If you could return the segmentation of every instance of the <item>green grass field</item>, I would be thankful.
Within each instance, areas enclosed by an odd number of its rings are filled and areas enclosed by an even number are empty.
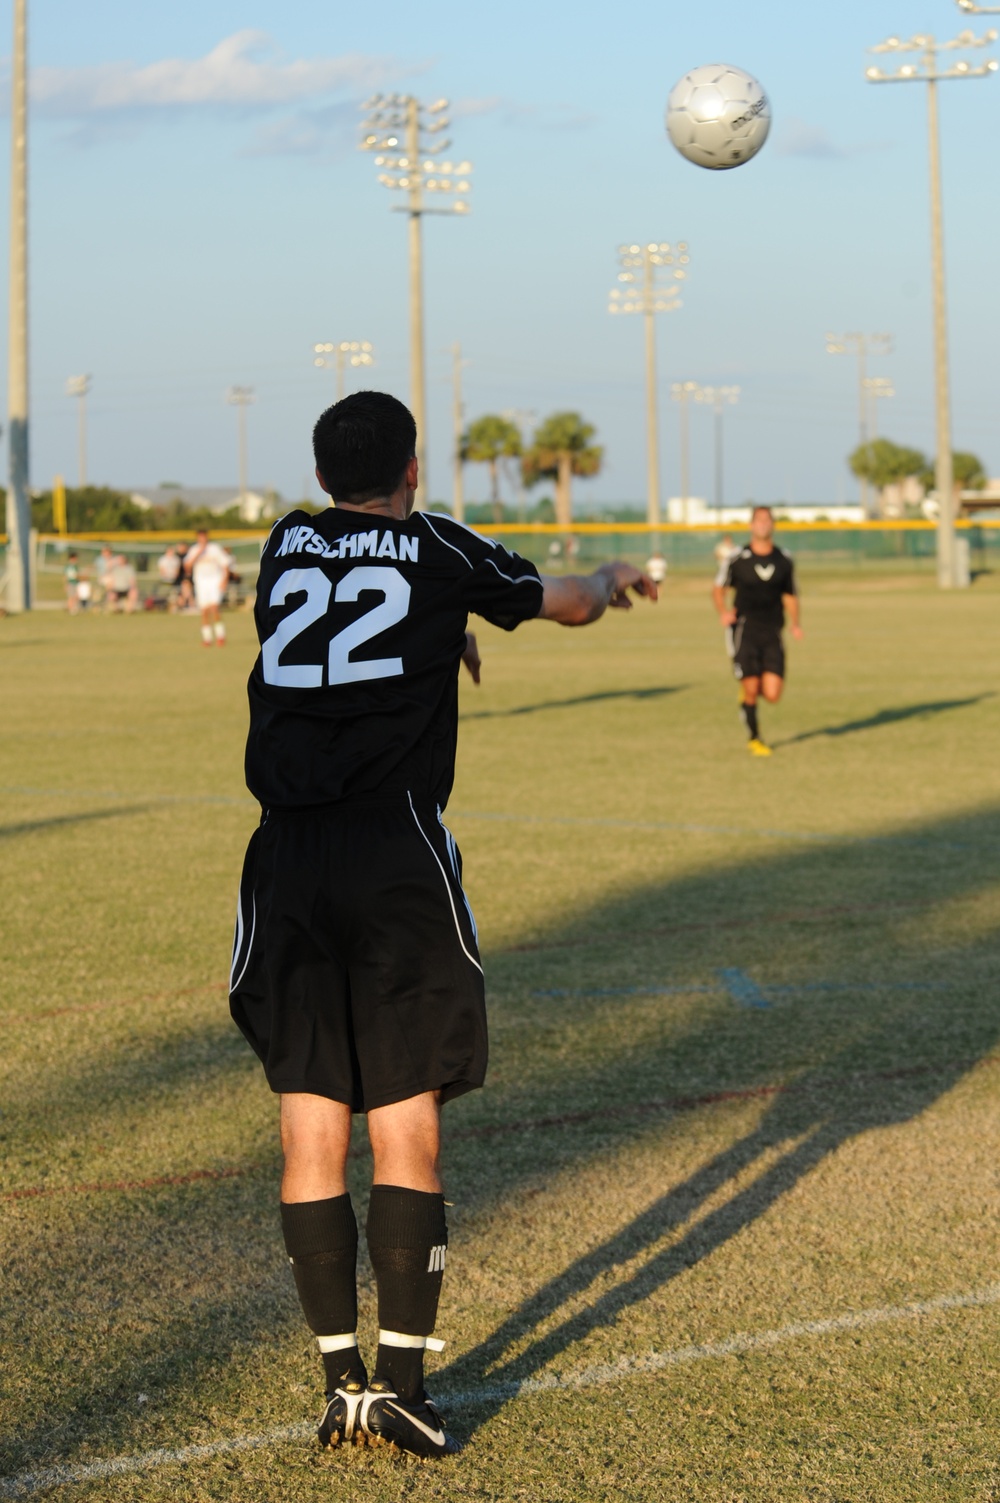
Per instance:
[[[451,1251],[430,1382],[466,1452],[435,1467],[377,1452],[321,1453],[309,1437],[320,1412],[318,1359],[300,1317],[278,1230],[275,1103],[227,1012],[225,990],[237,874],[256,811],[243,789],[244,682],[253,654],[251,618],[232,617],[229,648],[203,652],[193,619],[35,617],[0,621],[0,849],[3,893],[0,1136],[3,1148],[2,1497],[116,1500],[519,1500],[1000,1500],[1000,1130],[998,594],[990,577],[962,596],[939,596],[925,576],[808,576],[804,579],[806,642],[794,649],[786,703],[762,717],[777,754],[758,762],[745,753],[734,690],[704,585],[683,579],[662,602],[575,632],[535,623],[510,636],[483,628],[484,685],[464,685],[459,777],[449,812],[479,923],[491,995],[492,1063],[488,1086],[446,1112]],[[351,1175],[362,1215],[368,1162],[359,1126]],[[362,1332],[374,1333],[373,1286],[364,1266]]]

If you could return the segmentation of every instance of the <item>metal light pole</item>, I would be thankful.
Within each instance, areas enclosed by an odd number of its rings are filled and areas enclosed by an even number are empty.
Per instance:
[[[877,405],[879,400],[895,397],[895,390],[890,379],[883,377],[867,377],[864,382],[864,386],[868,401],[869,412],[868,425],[869,442],[874,442],[878,436]]]
[[[452,411],[453,433],[453,517],[459,521],[464,521],[464,497],[462,447],[462,437],[464,429],[464,407],[462,391],[462,370],[468,362],[462,358],[460,343],[456,342],[450,349],[452,360]]]
[[[656,313],[673,311],[682,306],[676,282],[685,280],[690,259],[686,241],[674,246],[668,243],[620,245],[618,249],[619,271],[618,282],[625,285],[611,290],[608,309],[609,313],[642,313],[645,326],[645,349],[647,452],[647,519],[651,528],[657,528],[661,522],[655,323]]]
[[[867,359],[869,355],[886,355],[892,352],[892,335],[888,333],[867,334],[855,332],[841,335],[826,333],[826,352],[832,355],[857,355],[858,365],[859,443],[862,447],[868,443],[868,404],[866,388]],[[867,516],[869,510],[868,497],[868,483],[866,477],[859,477],[859,498],[863,513]]]
[[[689,413],[690,401],[699,388],[699,383],[690,380],[682,383],[671,383],[671,398],[680,404],[680,457],[682,502],[685,524],[688,520],[689,478]]]
[[[939,587],[958,588],[964,581],[958,566],[954,521],[955,503],[951,429],[943,236],[937,83],[948,79],[982,77],[996,71],[999,65],[995,58],[977,67],[962,59],[950,67],[940,67],[938,57],[941,52],[970,49],[991,45],[1000,33],[991,29],[978,39],[970,30],[945,43],[923,33],[905,41],[893,36],[869,50],[878,53],[920,53],[920,62],[903,64],[891,74],[874,65],[866,70],[866,77],[873,83],[918,81],[927,84],[928,110],[936,425],[935,487],[938,499],[937,554]]]
[[[14,0],[14,27],[11,92],[11,180],[9,269],[8,430],[8,486],[6,502],[7,561],[7,608],[13,612],[31,609],[29,444],[27,241],[27,29],[26,0]]]
[[[87,483],[87,426],[86,399],[92,384],[92,376],[87,374],[68,378],[66,386],[66,395],[78,399],[78,484],[82,489]]]
[[[735,405],[739,400],[741,389],[738,385],[728,386],[697,386],[693,394],[696,402],[712,406],[714,416],[714,505],[718,511],[723,505],[723,412],[726,405]]]
[[[254,389],[250,387],[234,386],[227,391],[226,401],[237,408],[238,432],[239,503],[242,512],[248,492],[246,409],[255,399]]]
[[[425,107],[413,95],[375,95],[362,106],[366,116],[360,149],[376,152],[375,165],[382,168],[378,179],[388,189],[405,191],[407,204],[392,206],[409,217],[410,403],[417,428],[417,455],[420,471],[419,507],[424,507],[430,499],[427,454],[426,394],[422,248],[422,217],[427,214],[467,214],[470,208],[464,197],[470,190],[468,176],[472,170],[471,162],[435,161],[451,146],[450,140],[436,138],[449,127],[446,98]],[[451,203],[439,208],[426,206],[424,193],[442,193],[452,197]]]
[[[334,368],[336,373],[336,402],[342,400],[345,394],[345,369],[348,362],[352,367],[371,366],[375,363],[372,343],[365,341],[342,341],[337,343],[318,343],[313,346],[315,368],[325,369]]]

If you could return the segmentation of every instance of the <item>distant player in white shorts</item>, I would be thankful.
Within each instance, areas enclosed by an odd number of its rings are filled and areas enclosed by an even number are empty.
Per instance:
[[[216,645],[224,645],[226,640],[225,628],[220,618],[220,606],[224,597],[229,575],[227,552],[219,545],[209,541],[207,529],[198,529],[195,546],[186,554],[183,567],[192,580],[196,604],[200,611],[202,623],[201,632],[203,644],[207,647],[213,646],[213,636]]]

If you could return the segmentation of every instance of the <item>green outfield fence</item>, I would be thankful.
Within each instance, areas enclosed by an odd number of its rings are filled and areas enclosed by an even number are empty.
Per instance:
[[[707,574],[715,568],[715,547],[725,534],[738,544],[746,535],[745,528],[733,527],[663,525],[654,530],[641,523],[580,522],[567,531],[554,524],[504,524],[477,526],[474,530],[494,537],[552,573],[590,567],[615,557],[642,564],[656,549],[664,556],[671,572]],[[901,567],[931,572],[934,566],[936,543],[934,524],[923,520],[846,525],[833,523],[778,524],[777,539],[801,564],[847,570]],[[141,593],[152,600],[165,594],[156,570],[156,559],[170,543],[194,541],[192,532],[119,532],[62,537],[50,534],[37,534],[34,548],[36,596],[40,603],[62,599],[62,578],[69,549],[75,549],[84,568],[94,572],[98,554],[105,542],[135,565]],[[267,529],[212,535],[232,553],[242,580],[242,595],[252,594]],[[968,541],[972,573],[1000,566],[1000,522],[959,521],[958,533]],[[6,538],[0,535],[0,577],[6,563]]]

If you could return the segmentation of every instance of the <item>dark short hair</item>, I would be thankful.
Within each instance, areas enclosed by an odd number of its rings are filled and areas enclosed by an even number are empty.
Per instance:
[[[408,407],[387,392],[361,391],[348,396],[325,411],[314,426],[313,446],[317,469],[334,501],[360,504],[391,495],[399,486],[416,448],[416,424]]]
[[[751,512],[751,519],[759,512],[765,512],[773,518],[773,513],[771,505],[761,504],[753,504]]]

